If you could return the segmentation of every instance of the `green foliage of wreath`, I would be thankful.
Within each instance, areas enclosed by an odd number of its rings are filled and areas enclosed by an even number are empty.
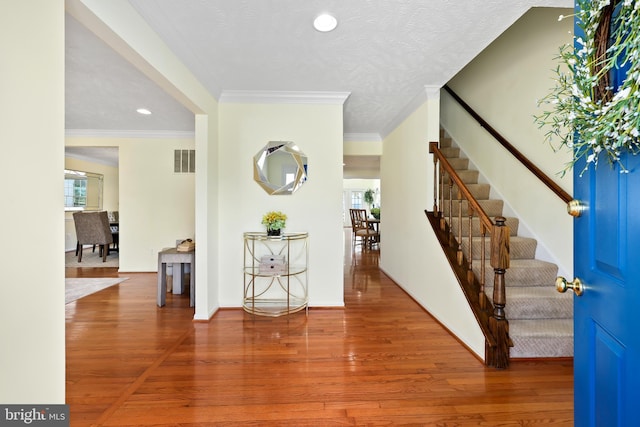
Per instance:
[[[549,109],[534,118],[540,128],[546,128],[545,140],[555,149],[566,147],[573,150],[573,158],[562,173],[572,168],[579,159],[586,159],[584,172],[592,163],[596,168],[600,157],[604,157],[613,165],[618,164],[622,172],[627,172],[620,163],[620,156],[625,151],[635,155],[640,152],[640,114],[639,110],[640,94],[640,0],[577,0],[576,21],[584,34],[584,38],[574,36],[574,43],[561,46],[557,57],[558,65],[555,70],[555,86],[550,93],[539,101],[538,105]],[[616,89],[610,86],[609,77],[612,70],[619,67],[629,67],[625,81]],[[612,17],[612,13],[616,6],[620,7],[618,15]]]

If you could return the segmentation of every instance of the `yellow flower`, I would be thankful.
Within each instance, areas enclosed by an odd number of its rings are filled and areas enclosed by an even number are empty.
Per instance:
[[[262,220],[262,224],[267,226],[268,229],[274,230],[278,230],[284,228],[287,219],[286,215],[279,211],[270,211],[263,216]]]

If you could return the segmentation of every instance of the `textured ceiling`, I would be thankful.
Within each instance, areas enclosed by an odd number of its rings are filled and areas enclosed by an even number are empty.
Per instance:
[[[66,111],[65,126],[67,130],[90,130],[119,132],[128,131],[194,131],[194,115],[168,95],[163,90],[115,52],[100,39],[70,16],[66,14],[65,29],[66,35],[65,58]],[[136,113],[136,108],[145,107],[153,111],[152,115],[146,116]]]
[[[425,93],[425,89],[442,86],[530,8],[536,6],[573,7],[572,0],[271,0],[128,0],[131,4],[211,93],[218,99],[226,91],[318,91],[351,92],[344,109],[344,130],[346,134],[384,137],[402,120],[415,99]],[[115,132],[130,131],[193,131],[193,115],[167,95],[72,18],[67,17],[67,130],[89,129]],[[338,27],[331,33],[320,33],[313,29],[312,20],[326,10],[338,18]],[[142,105],[154,111],[153,116],[141,116],[133,112]]]

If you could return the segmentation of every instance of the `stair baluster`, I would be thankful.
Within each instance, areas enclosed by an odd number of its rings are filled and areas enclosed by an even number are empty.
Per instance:
[[[453,183],[454,183],[452,175],[449,172],[448,176],[449,182],[449,208],[448,210],[449,224],[452,224],[453,212]],[[453,232],[453,228],[449,226],[449,245],[452,246],[454,245],[455,239]]]
[[[438,187],[439,183],[438,178],[438,159],[434,155],[433,160],[434,164],[433,181],[434,188],[433,203],[433,211],[437,218],[439,216],[438,201]],[[434,144],[432,141],[429,145]]]
[[[443,212],[444,206],[445,183],[444,180],[446,174],[443,167],[440,162],[439,172],[440,192],[439,191],[440,197],[440,226],[441,230],[445,230],[446,223],[444,211]]]
[[[469,253],[467,261],[466,280],[472,286],[477,280],[472,270],[473,250],[473,218],[476,214],[479,220],[482,237],[480,260],[482,276],[479,280],[478,305],[480,311],[487,313],[487,299],[485,293],[485,241],[487,230],[491,230],[491,264],[494,269],[493,311],[489,317],[477,313],[486,338],[486,364],[498,368],[505,368],[509,366],[509,349],[512,343],[509,337],[508,321],[503,310],[506,305],[505,279],[504,275],[509,265],[508,237],[509,228],[500,216],[501,223],[496,224],[489,218],[439,148],[437,142],[431,142],[428,150],[434,155],[434,173],[439,172],[439,177],[434,180],[434,189],[438,189],[437,181],[440,185],[439,198],[437,194],[434,195],[434,201],[440,200],[440,207],[445,205],[445,182],[448,182],[448,214],[435,205],[434,212],[439,219],[440,229],[447,233],[448,246],[455,249],[457,265],[462,267],[465,261],[464,252],[462,248],[463,234],[462,218],[463,200],[468,202],[468,229]],[[457,187],[458,213],[457,218],[458,224],[457,237],[453,225],[453,186]]]
[[[463,262],[462,238],[463,232],[462,227],[459,227],[457,240],[458,244],[457,249],[457,261],[459,266],[461,266]],[[458,223],[462,225],[462,207],[463,197],[460,191],[457,192],[458,204]]]
[[[467,259],[468,260],[467,279],[470,283],[474,281],[473,264],[473,223],[474,211],[471,204],[468,202],[468,241],[469,243]],[[484,262],[484,260],[481,256],[481,262]]]
[[[486,249],[485,250],[487,229],[483,223],[480,224],[481,232],[481,239],[480,272],[480,289],[479,296],[480,308],[483,310],[487,310],[487,300],[485,292],[485,281]]]

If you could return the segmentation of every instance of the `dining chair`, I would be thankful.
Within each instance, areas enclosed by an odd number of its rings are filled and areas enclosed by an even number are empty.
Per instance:
[[[109,252],[109,247],[113,242],[113,237],[109,222],[108,216],[106,211],[98,212],[77,212],[73,214],[78,244],[77,243],[78,263],[82,261],[83,245],[99,245],[103,261],[106,262],[106,258]]]
[[[354,242],[354,248],[358,244],[357,239],[360,238],[360,243],[364,249],[371,248],[373,244],[379,240],[379,233],[368,224],[366,209],[350,209],[350,214],[352,225],[352,230]]]

